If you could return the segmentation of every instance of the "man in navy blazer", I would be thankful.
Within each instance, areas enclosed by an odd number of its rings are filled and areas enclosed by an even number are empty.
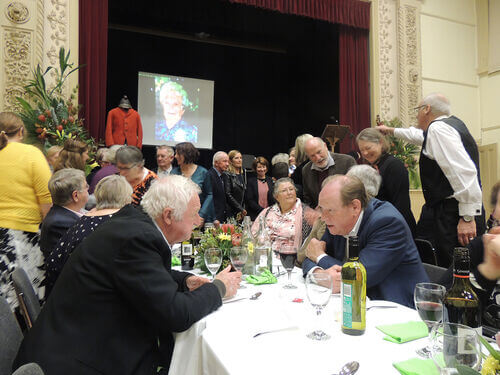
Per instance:
[[[312,239],[306,251],[306,258],[302,265],[304,276],[311,272],[327,272],[334,278],[334,292],[340,291],[340,270],[347,257],[347,237],[357,235],[359,239],[361,263],[365,266],[367,273],[367,295],[372,299],[382,299],[396,302],[410,307],[414,307],[413,294],[416,283],[429,281],[422,264],[410,231],[403,217],[390,203],[368,198],[363,184],[356,176],[333,176],[323,188],[319,196],[319,206],[321,210],[321,216],[328,229],[320,241]]]
[[[40,248],[45,258],[47,258],[65,232],[77,222],[82,215],[80,212],[85,206],[89,197],[88,189],[89,187],[86,181],[84,172],[80,170],[71,168],[67,168],[56,171],[49,181],[48,187],[52,197],[53,205],[44,219],[41,225]]]
[[[210,180],[212,185],[213,199],[215,210],[215,216],[218,221],[222,223],[226,221],[230,209],[227,203],[222,174],[228,169],[229,163],[229,159],[228,154],[222,151],[217,151],[213,157],[213,167],[208,172],[210,176]]]

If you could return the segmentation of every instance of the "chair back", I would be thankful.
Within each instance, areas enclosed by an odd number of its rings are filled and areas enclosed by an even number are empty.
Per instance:
[[[44,375],[43,371],[38,364],[34,363],[28,363],[18,368],[12,375]]]
[[[10,374],[12,370],[12,365],[17,353],[23,337],[22,332],[14,315],[6,299],[0,295],[0,374]]]
[[[437,261],[436,251],[431,242],[427,240],[423,239],[418,239],[418,238],[414,240],[420,255],[422,262],[425,263],[436,265],[438,264]]]
[[[433,264],[423,263],[424,268],[428,276],[431,283],[439,283],[442,277],[443,277],[447,270],[446,268],[434,265]]]
[[[28,329],[31,328],[34,322],[37,318],[40,312],[40,302],[28,277],[24,269],[17,267],[12,273],[12,280],[18,299],[20,308]]]

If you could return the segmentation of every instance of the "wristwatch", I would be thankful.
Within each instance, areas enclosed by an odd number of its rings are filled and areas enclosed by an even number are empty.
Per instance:
[[[469,215],[463,215],[462,218],[465,222],[472,222],[474,219],[474,217]]]

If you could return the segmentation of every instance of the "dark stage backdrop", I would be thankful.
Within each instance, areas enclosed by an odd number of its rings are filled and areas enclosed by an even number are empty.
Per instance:
[[[215,0],[151,1],[145,2],[109,0],[107,111],[116,107],[122,95],[127,94],[131,100],[133,107],[137,109],[137,72],[141,71],[215,80],[213,150],[201,150],[200,164],[209,167],[213,153],[217,150],[227,151],[236,148],[243,152],[270,158],[277,152],[288,152],[297,135],[304,133],[319,135],[331,116],[339,117],[338,78],[338,26],[324,22]],[[154,166],[154,147],[143,146],[148,166]],[[208,33],[199,39],[195,34],[201,32]]]

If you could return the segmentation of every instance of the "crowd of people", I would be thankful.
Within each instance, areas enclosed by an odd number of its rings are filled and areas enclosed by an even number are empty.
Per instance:
[[[500,218],[500,182],[492,193],[493,210],[489,234],[483,235],[485,228],[477,146],[464,123],[451,115],[449,102],[442,94],[431,94],[423,99],[417,108],[418,128],[394,129],[383,125],[361,131],[356,140],[362,159],[360,164],[351,156],[330,151],[322,139],[309,134],[300,135],[288,153],[278,153],[269,161],[263,156],[256,157],[250,169],[244,167],[240,150],[214,152],[212,165],[209,169],[197,164],[199,152],[191,142],[159,146],[156,151],[157,170],[147,169],[140,147],[115,144],[98,151],[95,159],[99,166],[86,176],[84,172],[89,156],[87,145],[73,138],[49,149],[45,155],[36,147],[22,143],[25,130],[22,121],[12,113],[0,113],[0,167],[5,172],[0,184],[0,292],[15,311],[18,302],[9,277],[16,267],[24,268],[43,305],[42,312],[24,339],[14,366],[36,361],[48,373],[83,373],[87,367],[103,373],[131,373],[150,373],[159,366],[168,369],[174,343],[172,333],[186,330],[195,322],[219,307],[223,297],[234,296],[241,280],[241,272],[221,271],[212,282],[203,277],[173,270],[171,266],[171,246],[190,238],[193,228],[209,223],[220,224],[231,218],[238,221],[250,215],[254,234],[262,222],[269,231],[273,250],[291,246],[298,250],[298,265],[306,276],[311,273],[329,273],[334,281],[333,292],[339,292],[341,267],[347,257],[347,238],[354,235],[359,237],[360,259],[367,271],[367,294],[370,298],[388,300],[412,307],[415,283],[429,281],[414,240],[417,226],[410,206],[408,172],[402,163],[390,153],[385,133],[423,146],[420,157],[420,173],[426,205],[432,217],[429,233],[437,250],[440,265],[450,267],[453,247],[468,246],[471,252],[472,270],[481,286],[491,291],[500,273],[500,230],[495,227]]]

